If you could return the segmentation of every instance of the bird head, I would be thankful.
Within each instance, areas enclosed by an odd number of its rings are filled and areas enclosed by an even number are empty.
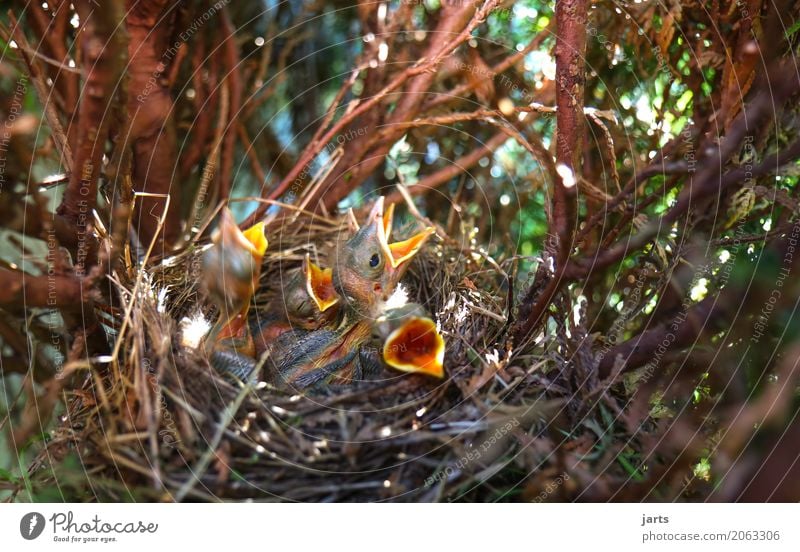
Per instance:
[[[203,281],[209,296],[220,309],[220,322],[227,322],[228,327],[237,317],[244,318],[257,285],[262,261],[268,245],[263,222],[257,224],[243,232],[237,226],[231,212],[226,208],[221,211],[219,224],[212,236],[212,246],[204,252],[202,260],[203,266]],[[223,327],[218,336],[219,340],[239,330]]]
[[[312,262],[307,254],[300,270],[289,282],[284,291],[283,298],[288,321],[296,328],[311,330],[319,328],[332,320],[337,314],[339,298],[333,287],[332,280],[332,269],[328,268],[323,269]]]
[[[384,214],[384,200],[381,196],[376,202],[367,219],[366,223],[358,229],[352,237],[338,247],[333,274],[333,284],[336,291],[349,305],[365,317],[375,317],[380,310],[381,305],[387,301],[407,269],[410,262],[433,232],[433,228],[428,228],[401,242],[389,243],[393,216],[393,206],[389,207]]]

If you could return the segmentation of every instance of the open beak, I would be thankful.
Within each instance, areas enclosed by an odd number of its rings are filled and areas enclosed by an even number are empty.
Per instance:
[[[248,247],[253,255],[260,263],[268,247],[268,241],[265,234],[265,227],[264,222],[260,222],[241,233],[246,242],[245,247]]]
[[[390,204],[384,213],[384,198],[380,197],[370,213],[369,222],[378,219],[378,240],[386,258],[392,268],[396,268],[413,258],[427,240],[434,232],[434,228],[428,227],[411,237],[403,241],[392,243],[388,243],[391,235],[394,215],[394,204]]]
[[[306,279],[306,288],[309,295],[322,313],[337,303],[339,299],[333,287],[332,270],[331,268],[322,269],[310,260],[310,256],[307,253],[303,264],[303,269]]]
[[[422,246],[434,232],[433,227],[428,227],[404,241],[387,244],[389,255],[389,260],[393,268],[396,268],[414,257],[418,252]]]
[[[443,364],[445,348],[444,340],[437,330],[435,323],[428,317],[411,317],[389,335],[386,340],[383,349],[383,359],[390,366],[404,372],[417,373],[422,373],[439,378],[445,377]]]

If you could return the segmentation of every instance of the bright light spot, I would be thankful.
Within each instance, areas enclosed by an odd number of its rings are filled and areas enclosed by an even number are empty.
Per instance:
[[[656,151],[652,150],[649,152],[648,153],[648,157],[649,159],[653,159],[656,155]]]
[[[416,411],[416,416],[420,418],[426,413],[427,409],[426,407],[422,407]]]
[[[520,52],[524,50],[525,46],[522,44],[517,44],[516,46],[516,50]]]
[[[191,318],[185,317],[180,321],[181,343],[184,347],[191,348],[197,348],[205,335],[207,334],[211,327],[210,322],[199,312]]]
[[[511,199],[509,195],[507,194],[502,194],[499,199],[500,203],[502,206],[506,206],[510,204]]]
[[[387,437],[391,436],[392,432],[392,428],[388,426],[384,426],[380,431],[380,435],[383,437]]]
[[[414,39],[419,42],[425,40],[426,35],[426,31],[422,30],[418,30],[414,32]]]
[[[257,47],[260,47],[264,45],[265,41],[265,39],[264,38],[259,36],[255,38],[254,42]]]
[[[523,6],[519,4],[515,4],[513,8],[514,13],[518,16],[522,18],[526,18],[535,19],[538,15],[538,11],[534,8]]]
[[[49,184],[61,181],[65,179],[66,178],[66,174],[62,173],[58,173],[45,177],[43,181],[44,184]]]
[[[768,231],[770,231],[772,226],[772,219],[770,218],[768,218],[763,224],[762,226],[763,230]]]
[[[707,287],[708,280],[705,278],[700,278],[695,286],[691,289],[690,294],[690,298],[694,301],[699,301],[703,299],[706,295],[708,291],[706,285]]]
[[[76,64],[74,60],[73,59],[69,59],[68,62],[68,67],[73,68],[77,67],[76,66]]]
[[[70,20],[70,25],[74,28],[78,28],[80,24],[80,20],[78,15],[79,14],[75,13]]]
[[[13,40],[12,39],[9,43],[9,47],[12,49],[16,49],[18,48],[17,43]]]
[[[368,43],[375,39],[375,35],[371,32],[369,33],[363,37],[363,41],[366,43]]]
[[[720,263],[725,263],[730,259],[731,255],[729,251],[727,250],[722,250],[719,255],[719,259]]]
[[[655,112],[651,108],[649,103],[650,99],[646,96],[641,96],[636,103],[636,117],[641,121],[648,124],[652,124],[655,120],[656,116]]]
[[[549,80],[554,80],[556,69],[555,59],[546,52],[540,51],[534,51],[527,55],[526,60],[530,66],[541,71],[543,77]]]
[[[384,480],[383,485],[384,488],[390,488],[391,486],[391,482],[388,480]]]
[[[500,167],[496,165],[493,165],[490,171],[491,176],[495,178],[499,178],[502,174],[502,171]]]
[[[186,93],[186,97],[191,100],[192,99],[194,99],[196,95],[196,91],[195,90],[190,88],[191,89],[187,89]]]
[[[382,42],[379,46],[378,59],[381,61],[385,61],[388,57],[388,45],[384,42]]]
[[[576,180],[573,171],[567,166],[565,164],[559,163],[556,168],[556,172],[560,175],[564,188],[571,188],[575,186]]]
[[[508,117],[514,113],[514,103],[509,98],[505,97],[498,100],[498,107],[502,114]]]
[[[379,20],[382,20],[386,18],[387,12],[387,4],[383,3],[379,5],[377,15]]]
[[[257,445],[256,448],[256,452],[260,454],[262,454],[266,452],[266,449],[261,445]]]

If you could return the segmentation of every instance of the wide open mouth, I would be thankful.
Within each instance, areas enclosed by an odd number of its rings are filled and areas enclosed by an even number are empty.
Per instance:
[[[304,263],[304,270],[306,277],[306,288],[309,295],[322,313],[337,303],[339,298],[334,289],[331,268],[322,269],[311,261],[307,253]]]
[[[383,350],[384,361],[392,367],[405,372],[424,373],[439,378],[444,376],[443,362],[445,347],[444,340],[437,330],[434,322],[430,318],[412,317],[401,326],[392,332],[386,340]]]

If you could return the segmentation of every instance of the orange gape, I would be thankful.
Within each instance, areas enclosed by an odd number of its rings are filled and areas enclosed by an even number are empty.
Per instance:
[[[445,347],[444,340],[437,330],[434,322],[430,318],[412,317],[405,321],[386,338],[383,350],[384,361],[389,365],[399,370],[407,372],[419,372],[440,378],[444,376],[443,366]]]
[[[323,269],[310,261],[310,256],[307,254],[305,258],[303,269],[306,275],[306,288],[307,292],[316,305],[320,312],[324,312],[338,303],[339,298],[333,287],[332,268],[327,268]]]

